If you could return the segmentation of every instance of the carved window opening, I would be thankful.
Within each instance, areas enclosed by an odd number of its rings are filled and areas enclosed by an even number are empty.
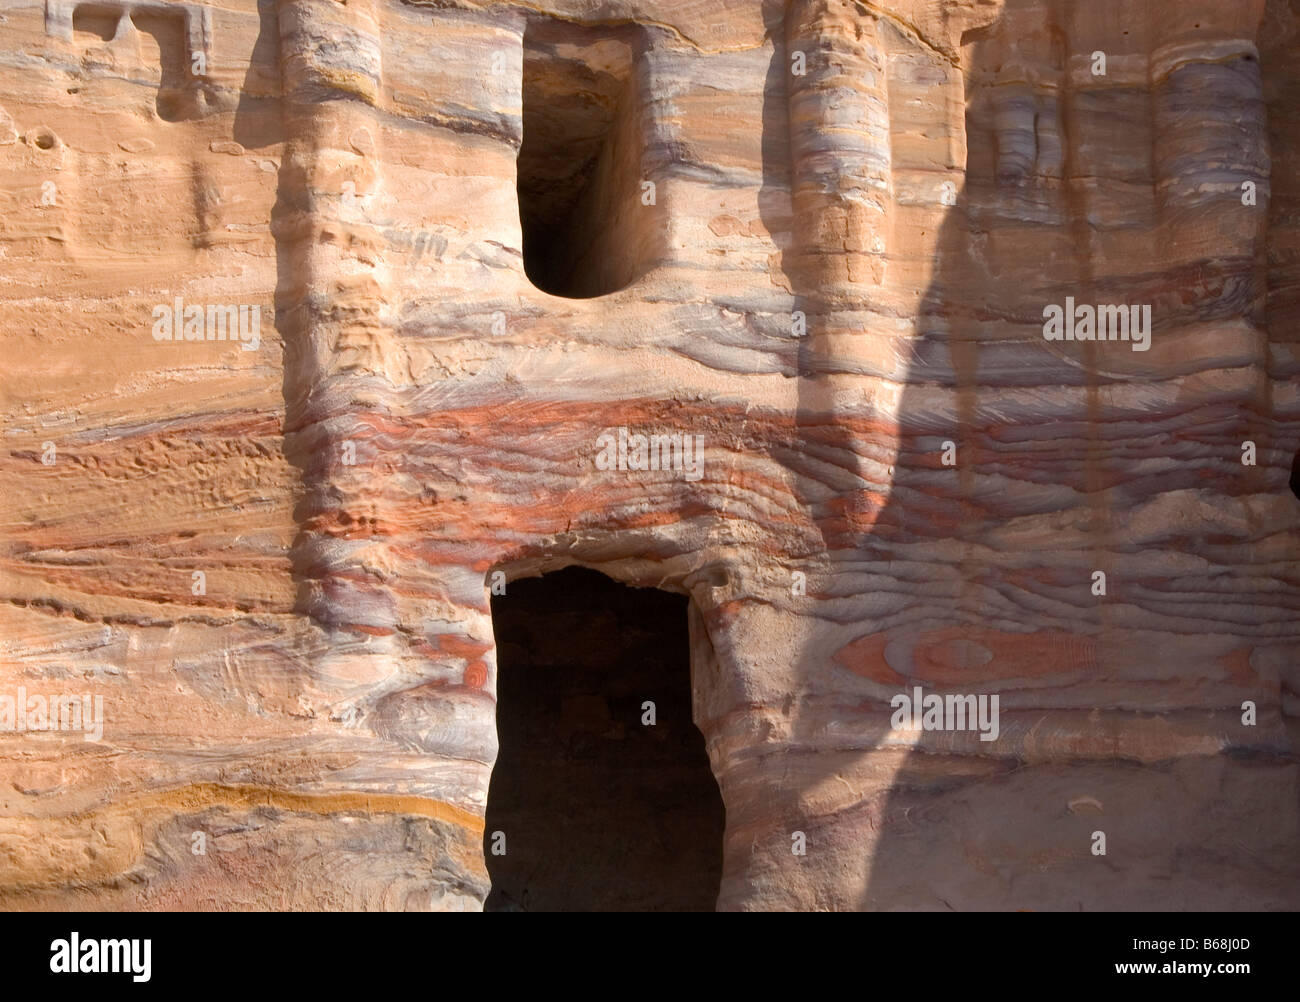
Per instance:
[[[575,35],[575,27],[567,22],[558,29],[546,19],[536,19],[525,33],[523,57],[523,133],[517,164],[517,186],[525,270],[531,282],[545,293],[570,298],[590,298],[621,290],[642,275],[656,224],[640,212],[655,213],[642,203],[642,106],[635,77],[637,37],[628,30],[585,30]]]
[[[574,569],[509,583],[506,595],[491,600],[498,656],[498,729],[500,749],[489,789],[484,846],[492,887],[486,911],[714,910],[721,877],[724,809],[700,733],[693,723],[687,598],[662,591],[627,587],[591,570]],[[654,725],[645,724],[647,701],[654,704]]]

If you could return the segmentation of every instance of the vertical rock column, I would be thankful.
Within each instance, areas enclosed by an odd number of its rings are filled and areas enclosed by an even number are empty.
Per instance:
[[[1248,317],[1258,323],[1265,282],[1264,269],[1255,267],[1264,239],[1270,169],[1263,87],[1258,52],[1245,24],[1229,23],[1218,26],[1202,22],[1195,38],[1185,34],[1154,49],[1150,58],[1153,129],[1152,171],[1160,225],[1165,232],[1164,247],[1174,255],[1174,267],[1207,258],[1221,261],[1227,287],[1199,300],[1188,316]],[[1243,205],[1244,183],[1255,185],[1255,205]],[[1176,34],[1172,23],[1156,34]]]
[[[880,39],[878,21],[843,0],[796,0],[787,11],[786,33],[789,79],[788,99],[792,166],[792,198],[795,212],[794,257],[802,283],[826,306],[857,304],[866,285],[881,283],[889,233],[892,180],[886,54]]]
[[[299,606],[326,631],[327,648],[312,663],[327,703],[351,703],[394,673],[393,659],[399,654],[395,602],[386,582],[388,521],[382,513],[390,386],[365,364],[383,338],[385,285],[381,236],[367,217],[380,202],[380,171],[375,150],[381,75],[380,35],[375,0],[356,0],[345,5],[327,0],[283,0],[279,12],[287,143],[276,232],[292,279],[282,283],[280,311],[288,347],[286,386],[290,458],[302,468],[305,485],[294,564],[299,583]]]
[[[1205,4],[1188,11],[1159,11],[1156,38],[1170,40],[1156,47],[1150,57],[1153,129],[1152,170],[1165,269],[1184,283],[1177,309],[1157,318],[1158,339],[1179,337],[1192,356],[1206,358],[1207,348],[1192,342],[1207,320],[1216,324],[1214,354],[1225,368],[1237,368],[1236,406],[1216,414],[1206,407],[1207,435],[1223,440],[1222,454],[1234,459],[1245,441],[1254,442],[1259,452],[1257,465],[1242,468],[1229,461],[1222,484],[1228,494],[1265,493],[1269,479],[1282,482],[1290,459],[1273,450],[1267,335],[1263,324],[1268,281],[1264,252],[1268,215],[1270,163],[1262,74],[1255,39],[1263,4],[1254,0],[1226,7]]]
[[[412,444],[391,373],[402,353],[389,313],[398,296],[385,262],[395,258],[387,236],[408,216],[386,196],[382,163],[390,131],[401,127],[399,117],[381,111],[382,0],[282,0],[279,16],[287,146],[276,223],[282,258],[280,321],[286,343],[287,453],[302,470],[304,485],[293,565],[299,584],[299,609],[319,627],[318,646],[309,652],[312,689],[301,697],[313,715],[333,722],[323,734],[360,752],[354,765],[330,776],[326,785],[347,793],[399,794],[405,798],[391,821],[421,835],[404,838],[389,855],[369,847],[355,883],[363,900],[393,897],[392,886],[403,886],[401,907],[452,909],[479,906],[489,889],[482,857],[482,807],[496,747],[492,698],[481,689],[492,662],[490,644],[463,636],[486,605],[481,572],[458,569],[430,576],[402,534],[410,519]]]
[[[1263,188],[1269,174],[1262,81],[1258,52],[1252,36],[1260,11],[1250,18],[1236,12],[1218,25],[1199,20],[1194,33],[1185,31],[1187,16],[1180,12],[1161,15],[1155,37],[1174,37],[1151,52],[1150,71],[1154,105],[1153,173],[1164,222],[1201,202],[1217,202],[1224,193],[1240,198],[1242,181],[1253,181]],[[1216,228],[1227,220],[1216,220],[1211,224]],[[1205,114],[1212,106],[1216,114]]]
[[[875,337],[877,293],[884,281],[892,211],[892,174],[886,55],[877,19],[846,0],[797,0],[787,11],[785,28],[794,229],[788,271],[794,284],[796,308],[807,314],[807,332],[800,348],[799,424],[804,428],[805,454],[816,459],[822,472],[808,471],[809,482],[819,481],[831,490],[807,499],[828,550],[852,549],[869,528],[887,485],[893,444],[870,439],[881,426],[876,413],[881,391],[893,389],[877,377],[895,375],[897,366],[886,339]]]
[[[814,613],[823,598],[857,591],[865,544],[888,488],[896,441],[892,428],[897,364],[878,296],[885,276],[893,200],[886,54],[876,16],[845,0],[795,0],[787,7],[783,55],[790,143],[793,235],[783,263],[795,296],[794,309],[806,314],[806,332],[800,340],[794,467],[796,490],[821,539],[818,551],[797,557],[808,595],[746,603],[728,613],[726,625],[711,625],[712,651],[727,674],[744,680],[748,705],[727,728],[709,736],[727,808],[728,831],[720,909],[817,907],[817,891],[844,883],[841,857],[817,834],[828,811],[827,780],[845,759],[843,748],[828,751],[821,708],[839,697],[833,666],[834,635]],[[862,890],[856,886],[843,891],[847,898]]]

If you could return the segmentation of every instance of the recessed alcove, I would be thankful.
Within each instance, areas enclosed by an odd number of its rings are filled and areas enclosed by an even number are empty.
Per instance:
[[[87,76],[119,80],[146,87],[152,92],[157,116],[166,122],[179,122],[203,116],[202,86],[207,67],[195,65],[190,47],[190,25],[197,12],[178,5],[155,2],[132,4],[113,2],[78,3],[71,11],[70,39],[80,48],[82,69]],[[67,92],[82,93],[81,85]]]
[[[655,206],[642,205],[643,114],[636,74],[639,35],[627,28],[580,28],[539,18],[530,23],[524,37],[522,94],[523,132],[517,163],[517,188],[525,270],[532,284],[549,294],[570,298],[591,298],[624,289],[643,273],[659,228]]]
[[[73,29],[75,41],[82,45],[98,44],[111,41],[115,36],[124,11],[121,7],[82,3],[75,8],[73,14]]]
[[[137,32],[140,48],[140,69],[157,85],[156,112],[163,121],[176,122],[198,116],[198,80],[193,74],[187,47],[185,11],[163,11],[150,7],[131,11],[130,18]]]
[[[509,583],[506,595],[491,600],[498,659],[498,756],[492,775],[486,811],[485,857],[492,884],[485,911],[697,911],[714,909],[720,885],[725,812],[700,731],[693,724],[687,598],[665,591],[629,588],[593,571],[575,568]],[[654,703],[654,724],[647,724],[647,703]]]

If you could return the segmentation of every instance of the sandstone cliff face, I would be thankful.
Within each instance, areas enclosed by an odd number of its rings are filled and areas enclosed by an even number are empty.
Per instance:
[[[227,4],[7,0],[0,8],[0,316],[5,342],[0,697],[103,697],[102,740],[17,720],[0,733],[0,900],[6,908],[478,908],[489,893],[482,825],[497,743],[491,584],[582,564],[620,581],[689,595],[695,716],[727,808],[720,909],[1299,907],[1300,505],[1287,483],[1300,440],[1300,4],[1293,0],[1067,3],[1061,0],[407,2],[392,0],[235,0]],[[923,691],[999,696],[999,735],[892,728],[893,696]],[[1150,344],[1045,339],[1044,307],[1073,303],[1150,305]],[[702,474],[601,468],[597,437],[617,429],[702,437]],[[159,317],[191,306],[244,307],[243,340],[157,340]]]

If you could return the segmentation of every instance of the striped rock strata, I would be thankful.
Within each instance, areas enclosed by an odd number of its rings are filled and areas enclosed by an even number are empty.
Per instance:
[[[7,908],[479,908],[488,892],[482,821],[494,755],[497,669],[487,583],[576,565],[690,596],[694,709],[727,810],[720,909],[1300,907],[1300,564],[1300,504],[1287,485],[1300,437],[1300,7],[1296,0],[1068,3],[1063,0],[548,0],[542,3],[236,0],[219,7],[151,0],[6,0],[0,8],[0,322],[4,330],[0,692],[103,697],[103,739],[31,728],[0,732],[0,904]],[[891,728],[891,697],[914,689],[999,696],[1000,735]],[[702,476],[600,468],[597,436],[618,428],[702,437]],[[1151,305],[1150,345],[1044,339],[1044,306],[1074,303]],[[243,340],[156,340],[157,316],[185,303],[258,306],[261,326]]]

